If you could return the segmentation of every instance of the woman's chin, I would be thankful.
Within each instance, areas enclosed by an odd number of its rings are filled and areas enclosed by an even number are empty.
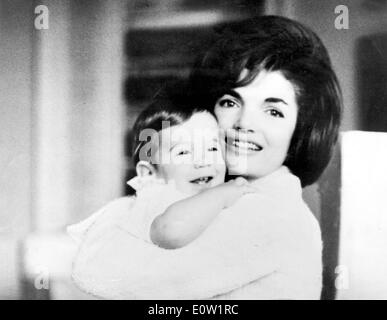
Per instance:
[[[249,158],[247,155],[243,155],[239,154],[237,155],[231,152],[226,153],[226,164],[228,171],[228,175],[233,176],[249,176],[251,172],[250,172],[252,168],[251,163],[249,164],[250,160],[254,160]]]
[[[231,159],[234,161],[227,161],[228,176],[240,176],[244,177],[248,180],[254,180],[262,176],[264,172],[262,172],[262,168],[260,168],[257,164],[257,160],[253,159],[250,160],[256,160],[254,161],[247,161],[246,158],[240,157],[239,157]]]
[[[242,163],[243,164],[237,164],[228,166],[228,175],[231,176],[244,176],[248,175],[248,169],[246,164]]]

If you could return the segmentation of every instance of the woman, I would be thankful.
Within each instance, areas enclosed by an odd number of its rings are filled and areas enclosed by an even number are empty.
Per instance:
[[[207,104],[212,111],[214,107],[217,114],[217,104],[224,93],[238,87],[244,87],[250,84],[261,70],[280,71],[286,79],[290,81],[296,89],[297,103],[299,110],[297,124],[290,145],[290,149],[284,163],[294,174],[300,178],[303,187],[314,183],[319,177],[329,162],[334,145],[337,139],[341,115],[341,94],[338,82],[325,47],[317,35],[304,26],[294,21],[281,17],[265,16],[245,21],[235,26],[221,30],[211,48],[198,58],[192,73],[191,80],[193,84],[196,99],[195,104]],[[239,127],[236,118],[229,122],[228,113],[218,113],[218,120],[222,128],[227,129],[233,126]],[[245,112],[242,116],[249,118]]]
[[[244,176],[263,191],[258,198],[246,198],[233,208],[242,216],[226,214],[191,245],[177,250],[164,250],[137,242],[124,232],[108,230],[113,241],[98,247],[77,262],[83,268],[75,268],[74,277],[79,286],[97,295],[113,298],[205,298],[214,297],[238,299],[319,299],[321,287],[321,237],[318,225],[301,198],[301,188],[316,181],[328,163],[338,133],[341,111],[341,97],[338,83],[325,48],[317,36],[304,26],[285,18],[268,16],[251,19],[221,31],[211,48],[196,63],[191,79],[194,95],[191,100],[196,104],[205,105],[216,115],[219,125],[225,132],[226,151],[225,158],[230,175]],[[124,277],[120,266],[130,264],[130,259],[141,262],[142,272],[133,276],[133,269],[128,269]],[[249,267],[251,259],[263,265],[258,271]],[[256,208],[266,204],[269,209],[257,215]],[[263,247],[257,250],[257,243]],[[129,241],[131,246],[124,246]]]

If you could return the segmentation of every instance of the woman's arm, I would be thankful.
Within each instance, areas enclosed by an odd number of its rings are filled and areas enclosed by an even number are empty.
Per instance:
[[[173,250],[166,250],[152,245],[132,236],[124,231],[112,230],[109,240],[95,244],[94,250],[81,251],[73,266],[73,278],[80,287],[87,292],[100,297],[111,299],[205,299],[239,288],[242,284],[250,282],[273,272],[276,267],[265,250],[250,251],[253,257],[246,256],[245,251],[234,251],[232,255],[224,255],[214,250],[211,246],[189,245],[181,249]],[[251,259],[260,259],[259,266]]]
[[[279,268],[278,257],[274,254],[282,244],[276,241],[276,230],[268,231],[264,216],[255,213],[252,209],[258,203],[262,204],[267,200],[263,197],[253,194],[244,197],[257,198],[255,202],[247,201],[252,207],[246,211],[246,206],[238,202],[233,208],[233,212],[229,212],[216,219],[201,236],[190,244],[182,248],[174,250],[165,250],[134,237],[119,227],[96,231],[90,234],[87,240],[83,245],[74,264],[73,277],[76,283],[87,292],[106,298],[173,299],[203,299],[234,290],[245,284],[270,274]],[[284,237],[286,245],[286,235]]]
[[[307,284],[312,284],[313,293],[321,284],[321,236],[318,224],[301,198],[301,189],[282,181],[270,187],[271,193],[266,191],[245,195],[223,214],[218,216],[197,239],[185,247],[174,250],[165,250],[134,237],[120,225],[125,225],[125,221],[117,219],[114,228],[111,224],[94,227],[83,243],[73,265],[73,276],[76,283],[87,292],[105,298],[136,299],[203,299],[221,295],[253,283],[260,286],[266,282],[273,290],[260,289],[260,298],[280,297],[286,292],[286,298],[291,299],[300,297],[296,290],[311,298],[315,298],[315,294],[310,294],[305,291]]]
[[[247,181],[239,177],[237,180],[233,180],[216,187],[204,191],[196,195],[179,201],[169,206],[164,213],[156,217],[151,226],[150,235],[152,242],[165,249],[175,249],[183,247],[197,238],[210,224],[217,215],[224,209],[230,206],[243,195],[249,193],[256,192],[256,190],[248,185]]]

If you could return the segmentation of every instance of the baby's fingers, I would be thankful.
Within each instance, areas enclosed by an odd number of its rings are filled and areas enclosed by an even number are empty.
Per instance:
[[[228,183],[233,184],[237,186],[241,186],[249,184],[248,183],[248,182],[245,178],[241,177],[236,177],[238,178],[229,181]]]
[[[249,185],[245,185],[241,186],[241,188],[242,194],[257,193],[258,191],[257,189]]]

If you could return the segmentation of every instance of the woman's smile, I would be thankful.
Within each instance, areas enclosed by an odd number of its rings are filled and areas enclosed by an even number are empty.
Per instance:
[[[241,133],[233,129],[227,130],[226,137],[226,144],[227,152],[233,152],[239,154],[248,154],[252,153],[261,152],[263,148],[262,144],[251,137]]]

